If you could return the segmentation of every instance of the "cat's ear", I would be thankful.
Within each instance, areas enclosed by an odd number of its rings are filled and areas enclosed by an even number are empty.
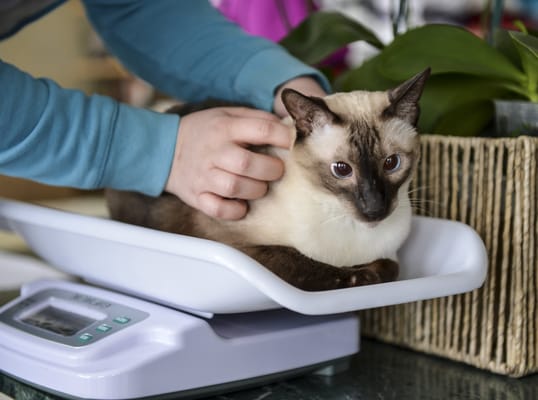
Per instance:
[[[337,122],[340,118],[330,110],[324,100],[318,97],[309,97],[304,95],[299,92],[292,89],[287,88],[282,91],[282,100],[285,107],[294,121],[299,137],[304,137],[310,135],[314,129],[329,124]]]
[[[397,87],[388,91],[388,95],[390,104],[383,112],[384,117],[392,118],[396,117],[404,120],[414,126],[417,124],[420,111],[419,105],[418,103],[423,91],[426,81],[430,74],[430,68],[428,68],[417,74]]]

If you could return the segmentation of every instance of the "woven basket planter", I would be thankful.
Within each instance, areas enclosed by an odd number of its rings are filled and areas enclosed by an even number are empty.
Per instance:
[[[417,214],[457,220],[472,226],[481,236],[487,248],[489,260],[488,278],[482,288],[466,294],[382,308],[361,312],[361,322],[363,335],[398,345],[464,362],[480,368],[515,377],[520,377],[538,371],[538,318],[536,314],[538,306],[538,137],[526,137],[499,139],[470,138],[424,135],[422,139],[422,156],[411,197],[418,202]]]

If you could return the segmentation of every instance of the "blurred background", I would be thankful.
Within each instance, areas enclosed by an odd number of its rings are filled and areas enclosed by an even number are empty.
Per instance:
[[[428,23],[448,23],[463,26],[480,36],[485,36],[493,23],[509,28],[515,20],[522,20],[530,29],[538,29],[538,0],[453,0],[449,2],[442,0],[225,0],[211,0],[212,4],[231,20],[239,24],[248,32],[277,41],[312,12],[319,10],[337,10],[357,20],[375,32],[385,43],[389,43],[397,32]],[[89,94],[94,93],[105,94],[132,105],[163,110],[171,101],[144,82],[128,73],[108,52],[87,21],[81,0],[70,0],[50,14],[29,25],[12,37],[0,42],[0,53],[3,60],[14,64],[37,77],[50,77],[66,88],[77,88]],[[43,199],[71,196],[81,193],[73,189],[50,187],[10,177],[0,176],[0,196],[24,200]],[[377,52],[374,48],[364,43],[355,43],[329,60],[336,71],[342,65],[351,66],[359,65]]]

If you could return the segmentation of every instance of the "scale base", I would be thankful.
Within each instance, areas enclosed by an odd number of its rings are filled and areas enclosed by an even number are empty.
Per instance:
[[[323,316],[306,316],[283,309],[239,314],[219,315],[206,319],[106,290],[64,281],[40,281],[24,286],[20,297],[0,309],[0,372],[48,392],[71,398],[92,399],[126,399],[158,397],[192,398],[244,388],[315,371],[330,373],[346,367],[347,358],[359,351],[359,324],[356,314],[346,314]],[[91,321],[67,338],[37,326],[28,326],[27,322],[51,315],[50,307],[59,312],[75,313]],[[111,327],[107,332],[101,332],[103,326]],[[69,323],[63,322],[64,333]]]
[[[326,376],[331,376],[348,370],[350,367],[351,356],[336,360],[289,371],[285,371],[269,375],[216,385],[182,391],[173,393],[160,394],[153,396],[136,398],[146,400],[155,399],[164,400],[178,399],[187,400],[205,398],[211,396],[216,396],[241,390],[245,390],[288,379],[310,374]],[[12,380],[11,384],[3,386],[17,388],[14,392],[3,391],[8,396],[14,396],[20,393],[19,383],[26,386],[24,390],[28,394],[28,398],[38,397],[36,393],[32,394],[32,390],[46,393],[68,399],[81,400],[85,400],[85,398],[75,397],[65,393],[57,392],[46,387],[40,387],[31,382],[24,381],[19,378],[5,374],[2,379],[7,379]],[[0,378],[2,378],[2,372],[0,373]]]

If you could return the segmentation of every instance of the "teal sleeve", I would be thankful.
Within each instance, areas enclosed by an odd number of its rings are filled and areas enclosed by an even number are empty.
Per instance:
[[[89,17],[113,54],[119,57],[126,67],[164,92],[176,98],[188,101],[195,101],[210,97],[250,104],[258,108],[271,111],[275,92],[281,84],[295,77],[306,75],[314,77],[328,92],[331,88],[321,73],[297,60],[278,45],[262,38],[248,35],[224,17],[206,0],[84,0]]]
[[[87,189],[110,187],[137,191],[152,195],[158,195],[164,188],[172,162],[180,117],[133,108],[102,96],[87,96],[78,91],[63,89],[48,79],[35,79],[12,66],[0,61],[0,173],[31,179],[49,184]],[[112,52],[120,58],[128,68],[163,91],[179,99],[194,101],[211,97],[246,103],[271,111],[275,89],[288,80],[298,76],[311,75],[329,90],[327,82],[319,72],[299,62],[277,45],[263,39],[249,36],[224,18],[206,0],[84,0],[88,15]]]
[[[152,195],[158,195],[165,185],[175,148],[179,119],[176,115],[160,114],[124,105],[104,96],[87,96],[80,91],[63,89],[48,79],[36,79],[8,64],[0,61],[0,85],[2,92],[0,99],[0,174],[26,178],[53,185],[70,186],[85,189],[108,187],[140,191]]]

